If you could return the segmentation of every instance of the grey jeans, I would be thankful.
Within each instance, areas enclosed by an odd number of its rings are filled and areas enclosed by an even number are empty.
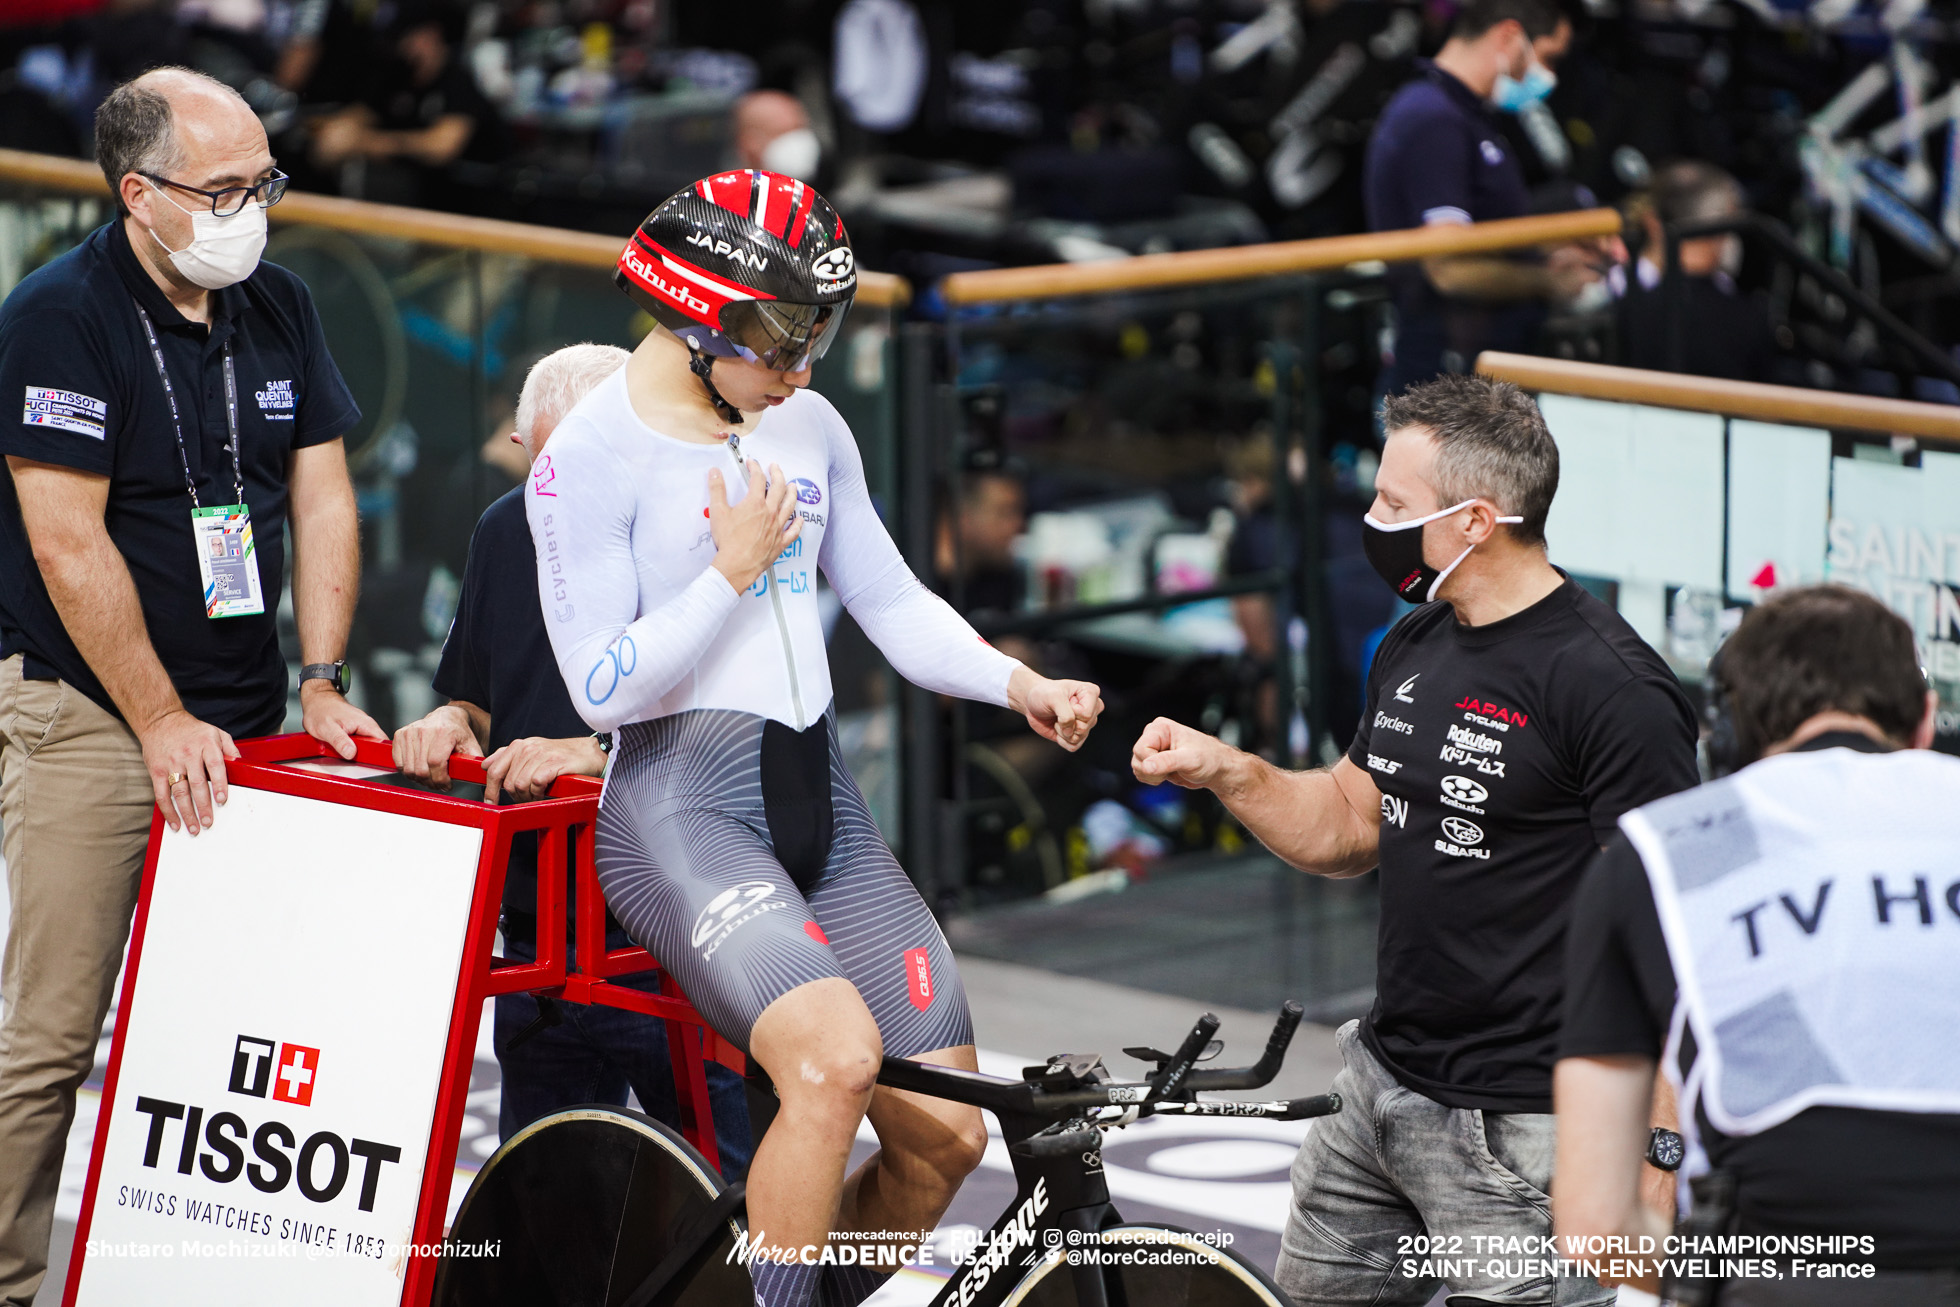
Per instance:
[[[1342,1112],[1316,1121],[1291,1170],[1292,1203],[1276,1273],[1277,1282],[1302,1307],[1423,1307],[1445,1285],[1451,1307],[1491,1304],[1584,1307],[1614,1302],[1614,1292],[1587,1278],[1553,1277],[1545,1264],[1554,1259],[1549,1190],[1555,1147],[1554,1118],[1549,1114],[1500,1113],[1450,1108],[1401,1085],[1366,1048],[1353,1021],[1337,1031],[1344,1066],[1332,1086],[1343,1096]]]

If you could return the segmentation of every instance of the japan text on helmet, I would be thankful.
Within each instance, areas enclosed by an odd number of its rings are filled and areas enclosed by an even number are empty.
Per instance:
[[[615,282],[658,322],[681,338],[696,355],[746,358],[776,371],[798,372],[822,355],[836,336],[858,285],[854,257],[841,219],[822,196],[797,178],[759,170],[736,170],[707,177],[666,200],[645,219],[620,254]]]

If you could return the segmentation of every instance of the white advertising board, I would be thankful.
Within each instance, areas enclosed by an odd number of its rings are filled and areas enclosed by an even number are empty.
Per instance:
[[[1727,594],[1746,599],[1756,592],[1823,581],[1825,574],[1826,525],[1831,513],[1831,439],[1829,431],[1735,419],[1729,421],[1729,532]]]
[[[107,1134],[76,1302],[84,1307],[374,1306],[399,1303],[460,971],[481,843],[479,830],[233,786],[213,828],[199,836],[164,832],[131,999],[120,1012],[122,1048],[113,1100],[101,1106]]]

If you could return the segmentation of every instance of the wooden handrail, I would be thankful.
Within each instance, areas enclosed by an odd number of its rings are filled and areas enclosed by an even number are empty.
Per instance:
[[[1470,224],[1438,224],[1412,229],[1078,263],[995,269],[951,274],[940,283],[946,303],[960,305],[1016,300],[1039,300],[1116,291],[1151,290],[1328,270],[1368,261],[1399,262],[1441,256],[1483,253],[1615,235],[1622,230],[1621,214],[1610,207]]]
[[[607,270],[613,269],[624,242],[611,236],[293,191],[267,212],[273,222],[319,226],[363,235],[412,240],[434,245],[524,257],[545,262]],[[98,168],[89,161],[0,149],[0,181],[11,180],[69,193],[108,197],[110,191]],[[860,270],[857,301],[881,307],[903,306],[910,300],[910,284],[896,275]]]
[[[1480,353],[1476,365],[1478,373],[1535,391],[1721,414],[1726,416],[1825,428],[1875,431],[1960,441],[1960,407],[1765,384],[1734,381],[1497,352]]]

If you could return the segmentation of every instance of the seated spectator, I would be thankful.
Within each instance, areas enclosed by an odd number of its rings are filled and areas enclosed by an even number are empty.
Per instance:
[[[777,90],[758,90],[745,94],[736,102],[733,113],[734,146],[740,166],[771,171],[815,182],[821,157],[821,145],[812,128],[804,105],[793,96]]]
[[[1021,478],[997,459],[976,462],[961,478],[958,502],[952,511],[941,512],[935,526],[933,589],[956,602],[962,612],[1016,612],[1021,608],[1025,584],[1021,569],[1013,553],[1013,544],[1026,528],[1026,492]]]
[[[1556,1229],[1565,1256],[1650,1237],[1619,1265],[1631,1282],[1652,1288],[1669,1226],[1637,1198],[1642,1153],[1691,1177],[1690,1231],[1760,1241],[1761,1260],[1741,1261],[1675,1245],[1662,1253],[1729,1282],[1680,1285],[1671,1299],[1744,1307],[1917,1307],[1954,1302],[1960,1246],[1960,1009],[1953,997],[1960,942],[1950,911],[1960,897],[1960,760],[1932,753],[1939,697],[1927,686],[1912,626],[1871,595],[1838,585],[1785,590],[1749,612],[1709,669],[1718,722],[1709,742],[1711,764],[1735,774],[1631,811],[1581,881],[1567,937],[1557,1096]],[[1650,1128],[1647,1111],[1658,1077],[1679,1092],[1682,1139]]]
[[[364,199],[455,210],[474,209],[472,192],[459,184],[453,170],[459,163],[496,164],[508,155],[506,132],[496,109],[482,93],[459,51],[464,17],[462,10],[430,0],[410,0],[402,5],[384,48],[392,51],[377,70],[365,98],[320,121],[313,130],[312,153],[317,165],[341,169],[342,191]]]
[[[1727,217],[1745,209],[1743,189],[1726,171],[1703,161],[1680,160],[1655,171],[1647,205],[1639,215],[1645,243],[1630,270],[1615,268],[1610,279],[1620,298],[1620,360],[1627,366],[1746,381],[1772,381],[1776,344],[1767,297],[1761,292],[1743,293],[1735,282],[1743,251],[1740,237],[1732,233],[1682,241],[1679,252],[1682,281],[1678,323],[1682,336],[1678,353],[1672,349],[1670,311],[1664,286],[1667,226]]]
[[[536,581],[535,558],[520,485],[487,509],[471,542],[461,601],[433,683],[448,702],[395,735],[394,761],[407,774],[447,785],[450,755],[481,756],[488,750],[486,801],[542,798],[560,775],[602,775],[611,741],[591,734],[573,707],[551,652]],[[551,1011],[527,994],[498,997],[493,1044],[504,1076],[499,1132],[505,1140],[534,1120],[582,1102],[626,1103],[629,1085],[648,1114],[678,1127],[678,1112],[663,1021],[599,1004]],[[516,427],[528,456],[536,458],[560,420],[592,387],[626,363],[626,350],[589,344],[567,347],[545,357],[528,373],[518,405]],[[526,961],[536,958],[536,836],[514,837],[502,921],[506,956]],[[723,1174],[732,1179],[744,1171],[752,1150],[743,1082],[732,1070],[710,1062],[707,1077]],[[628,948],[633,944],[608,913],[607,948]],[[656,976],[619,977],[620,984],[657,993]]]

